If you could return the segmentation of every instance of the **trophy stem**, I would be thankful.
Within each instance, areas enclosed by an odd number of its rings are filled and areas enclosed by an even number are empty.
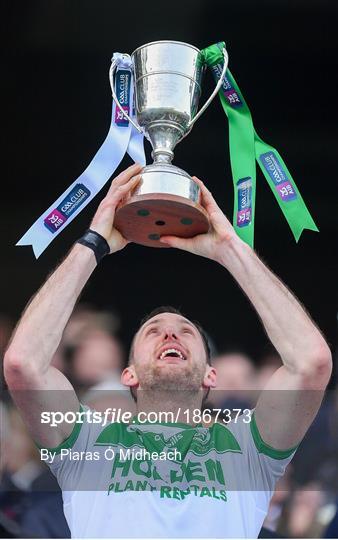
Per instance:
[[[156,163],[164,163],[171,164],[172,160],[173,160],[174,154],[173,152],[167,149],[157,148],[158,149],[152,151],[151,156],[155,164]]]
[[[156,120],[149,123],[146,128],[151,144],[153,148],[152,157],[155,163],[165,163],[170,164],[174,156],[173,150],[176,145],[182,138],[184,136],[184,132],[180,126],[174,121],[160,121]]]

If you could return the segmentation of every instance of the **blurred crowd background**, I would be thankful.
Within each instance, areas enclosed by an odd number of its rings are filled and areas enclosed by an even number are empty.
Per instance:
[[[111,93],[107,76],[113,52],[131,52],[140,45],[156,40],[170,39],[186,42],[201,48],[224,39],[229,55],[229,66],[250,107],[258,135],[279,150],[294,178],[321,233],[304,232],[297,245],[266,182],[258,171],[255,229],[255,250],[298,297],[323,332],[335,356],[337,349],[337,215],[334,190],[336,181],[338,79],[336,75],[338,3],[331,0],[184,0],[172,0],[166,4],[153,0],[123,4],[107,0],[29,0],[2,0],[2,144],[0,306],[1,355],[26,303],[78,237],[82,235],[109,184],[35,262],[30,247],[14,247],[17,241],[37,218],[84,171],[107,134],[111,112]],[[225,270],[210,261],[176,250],[157,250],[129,244],[125,250],[103,260],[83,295],[83,302],[72,317],[53,361],[71,380],[81,397],[97,408],[105,407],[104,399],[97,401],[97,396],[120,388],[119,375],[126,361],[128,344],[142,316],[158,305],[175,305],[193,319],[199,320],[214,343],[214,362],[218,369],[220,390],[211,398],[225,405],[251,404],[255,392],[281,363],[275,351],[271,349],[256,313]],[[336,512],[338,492],[338,390],[335,372],[322,407],[274,496],[262,536],[269,530],[282,537],[338,537]],[[62,513],[61,498],[53,478],[41,464],[35,448],[2,385],[0,401],[0,536],[63,537],[69,535]],[[232,215],[233,193],[228,146],[227,121],[216,98],[189,135],[175,150],[174,164],[203,179],[227,217]],[[207,99],[215,85],[211,74],[206,72],[200,104]],[[117,172],[131,163],[127,156]],[[151,163],[149,144],[145,151]]]
[[[262,537],[319,538],[338,537],[338,388],[334,376],[317,417],[276,489],[262,532]],[[2,536],[50,538],[69,537],[69,531],[63,515],[61,494],[54,478],[47,467],[42,463],[38,452],[8,394],[3,392],[0,402],[0,445],[1,449],[0,470],[0,531]],[[66,327],[62,341],[51,363],[69,377],[82,401],[97,410],[103,411],[113,403],[108,398],[114,392],[114,405],[124,410],[134,410],[134,404],[128,392],[124,392],[120,380],[120,374],[126,364],[127,352],[120,339],[121,321],[116,313],[94,309],[87,304],[79,304]],[[258,391],[264,388],[266,381],[281,364],[279,356],[273,351],[255,360],[239,350],[218,351],[209,335],[213,353],[212,362],[218,373],[217,387],[209,396],[205,408],[225,409],[252,408]],[[14,324],[9,318],[2,316],[0,320],[1,346],[3,353]]]

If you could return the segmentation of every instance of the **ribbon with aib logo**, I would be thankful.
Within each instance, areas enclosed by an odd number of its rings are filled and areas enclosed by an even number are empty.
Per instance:
[[[240,90],[228,68],[219,94],[222,106],[228,118],[229,124],[229,136],[230,156],[234,188],[234,207],[233,224],[237,233],[244,241],[253,247],[254,237],[255,197],[256,191],[256,160],[259,165],[291,229],[297,242],[304,229],[318,230],[284,161],[276,149],[262,140],[255,131],[250,111]],[[211,69],[216,80],[219,80],[223,67],[224,59],[221,51],[226,45],[222,42],[211,46],[203,50],[204,60]]]
[[[123,115],[113,100],[110,128],[104,142],[86,169],[64,192],[36,221],[18,242],[16,245],[31,245],[37,259],[41,254],[54,239],[85,207],[102,188],[110,178],[127,152],[134,161],[145,165],[145,159],[143,143],[143,134],[139,133]],[[133,77],[130,56],[125,54],[115,53],[112,59],[117,66],[115,81],[115,91],[119,98],[122,107],[133,119],[134,113]]]

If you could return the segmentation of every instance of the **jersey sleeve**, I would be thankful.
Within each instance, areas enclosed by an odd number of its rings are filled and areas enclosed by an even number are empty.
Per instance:
[[[243,456],[243,468],[238,472],[239,476],[242,480],[241,485],[241,489],[249,490],[255,492],[258,504],[262,509],[266,508],[275,489],[277,481],[284,475],[286,468],[294,456],[297,446],[286,450],[277,449],[265,443],[259,432],[255,418],[255,413],[253,409],[250,416],[251,420],[246,423],[244,417],[239,417],[238,422],[231,422],[228,426],[236,438],[241,448]]]
[[[56,478],[62,491],[69,491],[92,489],[94,478],[96,473],[93,466],[91,471],[90,463],[94,463],[94,455],[93,446],[102,426],[88,421],[86,414],[90,409],[82,404],[79,412],[86,413],[82,415],[82,421],[75,423],[73,430],[68,438],[55,448],[40,448],[40,453],[48,451],[49,458],[44,460],[49,467]]]

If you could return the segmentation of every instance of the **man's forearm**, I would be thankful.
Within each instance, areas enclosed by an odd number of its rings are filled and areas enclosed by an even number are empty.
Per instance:
[[[67,257],[48,279],[27,307],[17,327],[8,350],[8,355],[15,359],[18,359],[28,366],[31,362],[42,374],[49,366],[51,360],[60,342],[65,327],[82,290],[96,266],[95,256],[93,250],[76,243]]]
[[[316,365],[322,356],[328,353],[328,348],[321,334],[300,304],[290,291],[283,284],[263,263],[249,246],[238,239],[233,239],[228,247],[221,252],[219,262],[228,269],[251,301],[262,321],[266,331],[272,343],[280,354],[285,365],[291,370],[296,372],[309,370]]]

